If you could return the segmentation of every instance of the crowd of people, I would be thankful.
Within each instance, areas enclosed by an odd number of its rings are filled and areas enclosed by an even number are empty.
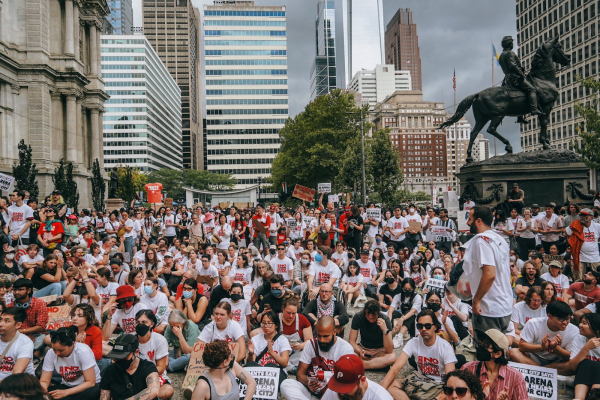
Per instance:
[[[247,385],[246,399],[252,398],[257,383],[245,367],[279,368],[279,390],[285,399],[413,399],[432,398],[494,400],[529,398],[525,378],[507,362],[554,368],[575,389],[575,399],[600,398],[600,316],[598,311],[600,272],[598,204],[592,209],[572,204],[564,209],[553,204],[526,208],[518,186],[509,195],[510,217],[504,214],[505,207],[492,208],[469,201],[464,204],[469,234],[461,236],[447,209],[410,205],[381,208],[374,204],[337,207],[332,202],[313,208],[302,205],[292,209],[273,204],[244,210],[203,207],[124,208],[112,211],[83,210],[76,214],[55,190],[42,204],[19,190],[0,200],[0,394],[23,399],[170,399],[175,392],[168,374],[186,370],[195,346],[201,345],[207,371],[185,393],[193,399],[239,398],[238,382]],[[49,310],[67,305],[71,321],[60,328],[49,317]],[[379,384],[366,378],[365,370],[388,371]]]

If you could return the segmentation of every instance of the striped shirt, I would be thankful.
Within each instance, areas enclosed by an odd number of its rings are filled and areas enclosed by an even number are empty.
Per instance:
[[[506,386],[508,389],[508,396],[507,400],[524,400],[529,399],[525,380],[522,374],[517,370],[511,367],[502,365],[500,367],[498,375],[490,389],[487,400],[496,400]],[[461,369],[470,371],[475,375],[479,361],[474,361],[464,365]],[[481,366],[480,379],[483,386],[488,381],[488,377],[485,364],[482,362]]]

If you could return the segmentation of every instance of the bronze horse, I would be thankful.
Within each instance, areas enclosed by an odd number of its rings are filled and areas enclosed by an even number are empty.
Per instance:
[[[491,87],[480,92],[469,96],[461,101],[455,114],[440,126],[440,130],[448,127],[459,121],[472,106],[475,119],[475,125],[470,134],[470,140],[467,152],[467,163],[473,162],[471,155],[473,143],[478,134],[490,120],[487,132],[501,140],[505,145],[506,153],[512,153],[512,147],[509,141],[499,134],[496,130],[506,115],[515,117],[529,113],[529,105],[526,94],[519,90],[509,90],[504,87]],[[557,37],[542,44],[537,50],[532,61],[532,67],[526,79],[536,88],[539,104],[544,113],[538,117],[540,125],[539,142],[543,145],[543,149],[551,149],[547,134],[547,127],[551,111],[558,96],[556,73],[554,65],[555,62],[563,66],[570,66],[570,55],[565,53]]]

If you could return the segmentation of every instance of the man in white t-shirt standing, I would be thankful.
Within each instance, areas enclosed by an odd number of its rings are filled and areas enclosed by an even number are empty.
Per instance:
[[[34,375],[35,373],[32,361],[33,359],[34,344],[26,335],[18,332],[27,317],[26,308],[10,307],[0,316],[0,354],[4,355],[3,359],[0,363],[0,381],[10,375],[20,373],[26,373]],[[7,352],[6,349],[14,338],[14,341]]]
[[[282,219],[278,212],[278,205],[271,205],[269,213],[271,223],[269,227],[269,241],[271,245],[277,245],[277,233],[282,225]]]
[[[172,213],[171,208],[167,206],[166,213],[163,217],[163,223],[165,228],[163,234],[167,240],[169,246],[171,246],[174,238],[176,237],[176,229],[178,222],[178,216]]]
[[[435,226],[439,224],[440,218],[436,216],[434,208],[427,208],[427,215],[423,221],[423,229],[427,241],[435,241],[436,238],[431,231],[431,226]],[[409,249],[412,251],[415,249]],[[467,217],[468,219],[468,214]]]
[[[33,220],[33,210],[28,205],[24,204],[23,199],[25,195],[23,191],[14,191],[12,197],[14,204],[7,208],[10,221],[10,233],[12,241],[16,245],[20,237],[23,245],[29,245],[29,235],[30,231],[29,228]]]
[[[464,276],[470,285],[472,295],[473,329],[484,332],[490,329],[496,329],[505,334],[510,324],[513,303],[509,254],[510,250],[506,240],[490,229],[493,219],[491,208],[484,206],[477,206],[469,211],[469,218],[467,222],[474,237],[465,244],[466,250],[463,266]]]
[[[333,376],[328,380],[328,390],[321,400],[340,400],[339,394],[343,395],[347,398],[359,398],[365,400],[393,400],[392,396],[378,384],[368,379],[365,375],[365,369],[362,360],[356,355],[344,355],[334,364],[333,371]]]
[[[379,229],[379,226],[381,222],[381,213],[379,218],[373,217],[369,217],[369,209],[375,209],[374,203],[371,203],[367,209],[366,218],[364,218],[364,223],[368,228],[366,236],[366,240],[368,240],[370,246],[374,245]]]
[[[409,229],[407,220],[401,215],[401,209],[399,205],[394,208],[394,216],[387,221],[386,229],[390,234],[390,242],[394,243],[397,249],[402,248],[406,245],[405,241],[406,235]]]
[[[124,221],[123,225],[125,230],[125,234],[123,235],[125,238],[124,245],[126,254],[124,254],[125,262],[130,263],[133,261],[133,247],[134,247],[137,235],[136,227],[137,225],[134,219],[135,215],[129,215],[125,210],[122,214]]]
[[[573,270],[574,279],[577,280],[590,270],[597,270],[600,265],[600,254],[598,246],[598,242],[600,237],[600,224],[593,221],[593,211],[588,208],[580,210],[579,217],[581,218],[572,222],[570,226],[566,227],[566,231],[567,235],[571,236],[575,234],[577,240],[580,244],[579,253],[573,254],[573,258],[578,260],[579,271]]]
[[[270,264],[275,274],[281,274],[285,281],[286,286],[291,289],[292,283],[294,265],[291,259],[286,256],[286,249],[284,244],[279,244],[276,249],[278,255],[270,260]]]

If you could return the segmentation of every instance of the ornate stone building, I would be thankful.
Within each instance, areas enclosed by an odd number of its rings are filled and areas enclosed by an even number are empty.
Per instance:
[[[52,176],[55,165],[62,157],[76,165],[76,179],[80,195],[80,207],[91,206],[91,187],[90,180],[92,163],[97,157],[103,169],[102,115],[104,111],[103,104],[108,99],[101,76],[100,35],[104,18],[109,11],[107,0],[0,0],[0,171],[12,173],[12,165],[18,158],[17,146],[21,138],[32,147],[34,160],[39,171],[40,201],[53,190]]]

